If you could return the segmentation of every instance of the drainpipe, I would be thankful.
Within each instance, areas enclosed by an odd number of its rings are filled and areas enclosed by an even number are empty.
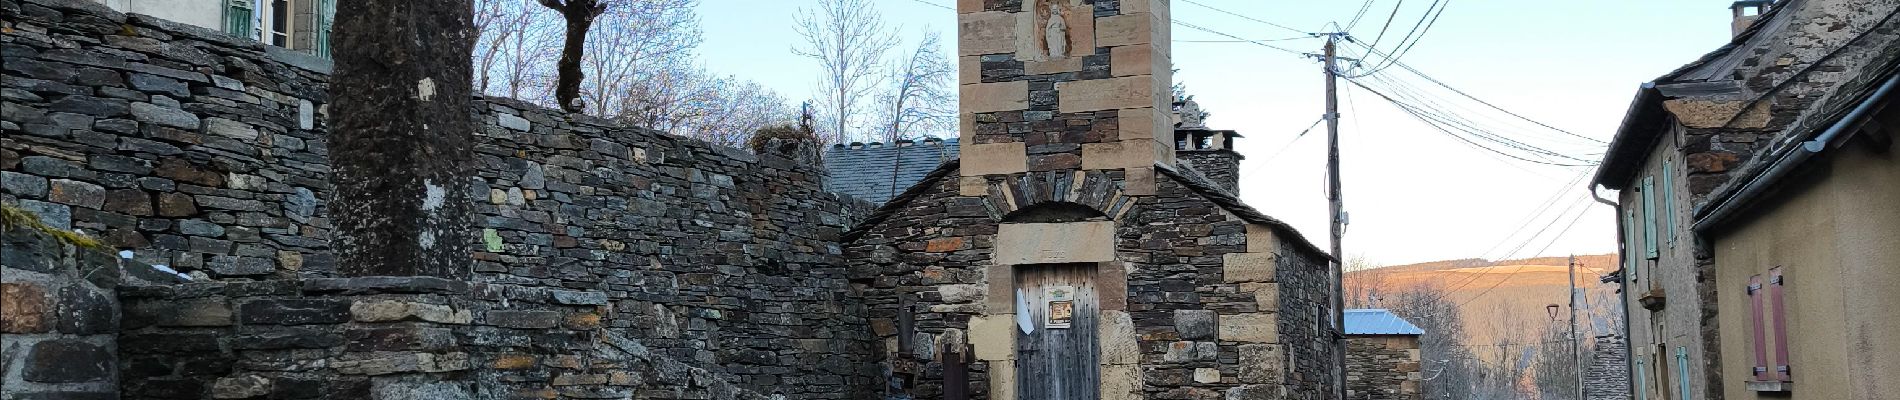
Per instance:
[[[1633,339],[1631,332],[1631,321],[1627,296],[1631,294],[1629,282],[1631,271],[1628,265],[1622,268],[1622,281],[1620,285],[1625,292],[1619,298],[1618,305],[1623,315],[1622,338],[1625,342],[1626,371],[1636,371],[1635,363],[1637,359],[1633,353]],[[1612,207],[1615,219],[1618,223],[1619,249],[1622,244],[1630,243],[1628,239],[1621,236],[1629,230],[1622,226],[1623,219],[1620,204],[1606,199],[1597,191],[1598,185],[1591,183],[1587,188],[1596,202]],[[1631,380],[1625,389],[1635,395],[1637,381]],[[1619,253],[1619,263],[1630,258],[1621,251],[1631,251],[1623,248]],[[1582,370],[1577,372],[1582,375]]]
[[[1707,231],[1735,214],[1766,191],[1772,183],[1786,176],[1804,161],[1826,150],[1830,142],[1856,128],[1860,121],[1872,113],[1887,95],[1900,85],[1900,73],[1890,77],[1867,99],[1821,134],[1783,155],[1762,173],[1751,179],[1734,194],[1712,208],[1705,217],[1697,218],[1692,230],[1699,232]]]

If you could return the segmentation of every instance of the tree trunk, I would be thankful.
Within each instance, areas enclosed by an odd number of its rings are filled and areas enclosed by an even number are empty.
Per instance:
[[[584,77],[582,62],[587,34],[595,17],[602,11],[596,4],[596,0],[569,0],[558,6],[552,5],[552,0],[542,1],[561,13],[565,21],[565,41],[557,67],[558,80],[555,95],[560,108],[569,113],[581,113],[584,109],[584,104],[579,100],[582,81]]]
[[[329,90],[328,136],[334,193],[328,205],[334,224],[337,273],[343,276],[428,276],[463,279],[469,273],[470,213],[468,160],[472,158],[471,56],[475,39],[470,0],[341,0],[335,26],[334,69]]]

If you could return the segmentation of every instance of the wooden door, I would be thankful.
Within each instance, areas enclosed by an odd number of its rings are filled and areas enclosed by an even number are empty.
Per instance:
[[[1015,272],[1018,303],[1017,378],[1018,398],[1022,400],[1095,400],[1099,398],[1099,384],[1098,301],[1094,284],[1096,266],[1092,264],[1049,264],[1017,266]],[[1023,333],[1022,325],[1030,326],[1029,332]]]

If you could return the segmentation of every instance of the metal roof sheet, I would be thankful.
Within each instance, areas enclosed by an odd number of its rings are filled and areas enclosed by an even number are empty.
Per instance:
[[[1345,311],[1344,316],[1345,334],[1350,335],[1423,335],[1425,331],[1385,309],[1350,309]]]

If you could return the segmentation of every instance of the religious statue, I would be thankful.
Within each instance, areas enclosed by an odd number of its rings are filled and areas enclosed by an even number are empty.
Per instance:
[[[1045,37],[1049,58],[1053,59],[1065,57],[1068,51],[1067,46],[1067,28],[1061,5],[1057,2],[1049,2],[1048,6],[1049,10],[1049,18],[1045,26]]]

